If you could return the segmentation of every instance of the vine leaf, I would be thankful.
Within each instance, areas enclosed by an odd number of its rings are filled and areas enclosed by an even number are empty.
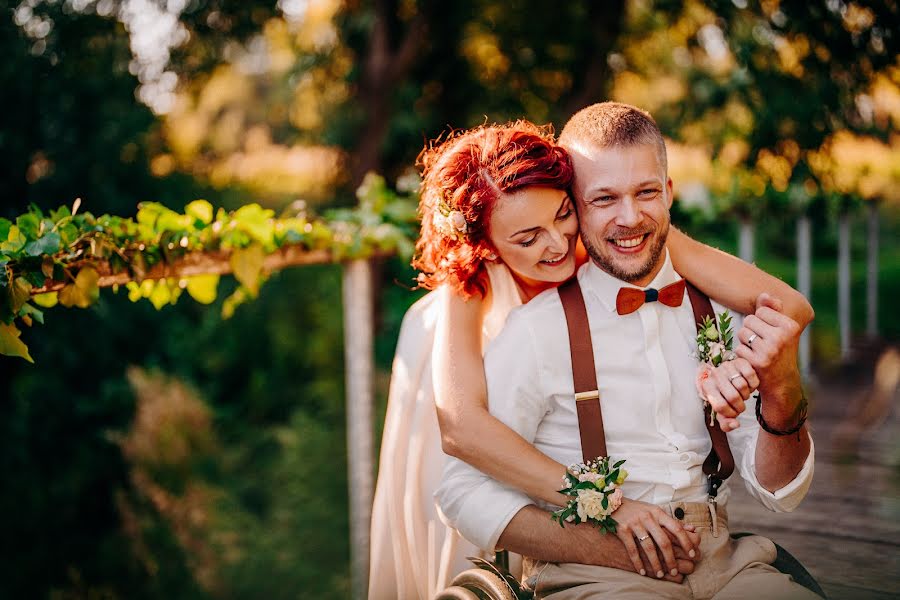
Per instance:
[[[242,285],[250,292],[251,296],[255,298],[258,293],[260,277],[264,261],[264,251],[260,245],[255,244],[246,248],[234,250],[230,257],[230,262],[235,276]]]
[[[11,308],[13,313],[17,314],[22,307],[28,300],[30,296],[32,285],[22,277],[15,279],[9,291]]]
[[[32,299],[35,304],[44,308],[51,308],[55,306],[58,302],[58,296],[57,292],[49,292],[35,295]]]
[[[13,325],[7,325],[0,322],[0,354],[21,357],[32,363],[34,362],[28,351],[27,346],[20,340],[21,331]]]
[[[0,252],[11,254],[18,253],[25,245],[27,241],[26,237],[21,232],[17,225],[13,225],[9,227],[6,241],[0,243]]]
[[[208,224],[212,222],[214,212],[212,204],[205,200],[195,200],[186,205],[185,209],[185,213],[193,217],[204,224]]]
[[[217,289],[219,281],[219,275],[213,274],[199,275],[188,278],[186,288],[188,293],[194,300],[203,304],[210,304],[217,298]]]
[[[74,283],[69,284],[59,291],[58,296],[59,303],[67,307],[76,306],[80,308],[86,308],[96,301],[99,296],[99,275],[95,269],[89,267],[85,267],[80,270]]]
[[[29,256],[52,255],[59,251],[62,245],[62,241],[59,233],[55,232],[51,232],[36,240],[29,242],[24,248],[25,254]]]

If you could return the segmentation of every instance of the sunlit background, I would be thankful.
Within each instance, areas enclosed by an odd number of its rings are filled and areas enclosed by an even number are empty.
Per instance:
[[[33,204],[48,209],[80,199],[86,211],[130,216],[147,199],[178,208],[199,197],[230,210],[253,201],[279,212],[300,199],[313,210],[352,205],[366,172],[382,173],[391,186],[408,179],[425,142],[451,129],[522,117],[561,128],[567,117],[587,103],[611,98],[649,109],[666,135],[676,195],[673,220],[697,238],[754,261],[796,286],[804,276],[817,316],[804,351],[811,378],[864,374],[882,349],[900,340],[900,319],[893,300],[900,292],[900,9],[895,1],[618,0],[606,2],[350,0],[209,1],[197,0],[25,0],[0,4],[0,217],[13,218]],[[350,587],[344,403],[341,274],[336,265],[289,269],[272,277],[257,298],[223,320],[220,301],[209,308],[187,300],[161,309],[108,292],[89,310],[55,309],[41,329],[23,333],[37,364],[0,357],[0,462],[5,481],[0,496],[0,596],[20,598],[345,598]],[[378,261],[376,293],[378,428],[383,412],[391,357],[403,311],[422,294],[411,290],[413,273],[399,258]],[[810,261],[797,259],[808,225]],[[840,277],[846,279],[849,301],[838,303]]]

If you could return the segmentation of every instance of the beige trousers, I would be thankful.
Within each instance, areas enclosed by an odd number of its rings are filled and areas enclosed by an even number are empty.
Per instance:
[[[668,512],[677,517],[683,514],[682,521],[695,526],[701,535],[701,559],[694,573],[686,577],[681,584],[659,580],[620,569],[576,564],[534,563],[529,573],[535,591],[535,599],[564,600],[611,598],[622,600],[656,598],[669,598],[677,600],[713,599],[720,600],[759,599],[820,599],[816,595],[770,565],[776,558],[776,547],[769,539],[754,535],[732,540],[729,535],[726,510],[717,507],[715,522],[708,503],[678,503],[667,505]]]

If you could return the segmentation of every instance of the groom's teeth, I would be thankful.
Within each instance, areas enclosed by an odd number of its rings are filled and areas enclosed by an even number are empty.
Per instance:
[[[620,247],[626,248],[630,248],[635,247],[640,244],[644,240],[644,235],[633,238],[623,239],[617,239],[613,240],[614,244]]]

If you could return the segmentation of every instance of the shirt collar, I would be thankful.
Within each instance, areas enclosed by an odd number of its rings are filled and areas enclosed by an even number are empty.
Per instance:
[[[579,274],[579,280],[582,286],[593,293],[609,311],[614,312],[616,308],[616,298],[621,287],[631,287],[636,289],[660,288],[682,279],[674,269],[669,256],[668,249],[665,249],[665,257],[663,266],[651,282],[644,288],[639,287],[614,277],[599,267],[591,260],[583,266]]]

